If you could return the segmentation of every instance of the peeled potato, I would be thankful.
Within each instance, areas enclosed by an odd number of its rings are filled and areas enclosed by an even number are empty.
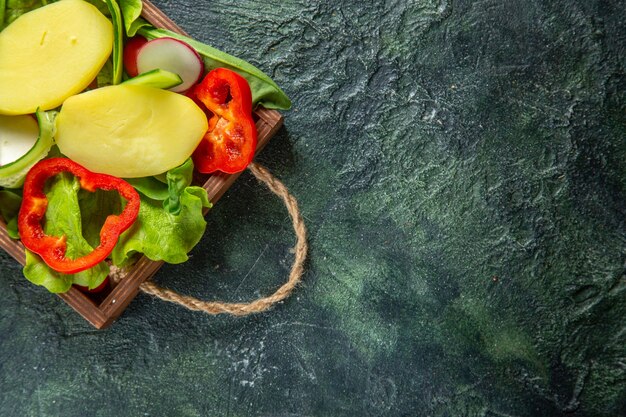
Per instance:
[[[92,171],[127,178],[143,177],[160,174],[183,163],[192,153],[203,137],[208,127],[205,113],[188,97],[168,91],[144,86],[132,85],[117,85],[97,89],[71,97],[66,100],[56,120],[57,124],[56,143],[62,153]]]
[[[66,98],[85,89],[96,76],[112,52],[113,30],[111,22],[94,6],[82,0],[62,0],[31,11],[21,16],[0,33],[0,114],[13,115],[33,113],[38,109],[47,110],[61,105]]]

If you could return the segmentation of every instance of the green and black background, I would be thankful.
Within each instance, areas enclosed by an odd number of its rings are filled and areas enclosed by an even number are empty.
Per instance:
[[[113,327],[98,332],[58,298],[29,283],[11,257],[0,253],[0,416],[473,416],[496,417],[566,416],[626,416],[626,5],[620,0],[502,0],[188,1],[153,1],[194,38],[250,61],[272,76],[293,100],[293,109],[284,113],[285,125],[258,159],[288,186],[297,199],[309,230],[310,255],[303,283],[292,297],[268,313],[245,318],[210,317],[140,294]],[[154,278],[159,284],[206,299],[246,301],[271,292],[286,279],[293,257],[294,234],[283,204],[246,172],[207,216],[208,230],[186,264],[165,266]]]

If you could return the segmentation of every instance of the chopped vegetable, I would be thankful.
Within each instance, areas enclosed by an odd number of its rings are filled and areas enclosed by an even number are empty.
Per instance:
[[[68,173],[62,173],[46,182],[46,195],[48,202],[46,213],[42,222],[44,231],[49,236],[66,236],[67,249],[66,256],[70,258],[76,258],[90,253],[99,243],[99,233],[106,216],[100,216],[101,211],[107,215],[121,212],[121,197],[115,192],[108,192],[101,190],[91,192],[81,189],[79,179]],[[98,287],[109,273],[109,266],[104,261],[86,270],[73,274],[66,274],[58,272],[49,267],[38,255],[26,249],[26,262],[23,272],[25,277],[31,282],[36,285],[44,286],[48,291],[56,293],[68,291],[73,284],[94,288]],[[97,204],[103,202],[102,195],[109,197],[106,201],[117,202],[113,206],[105,204],[99,204],[96,210],[90,205],[80,204],[86,201],[93,201]]]
[[[153,27],[142,27],[137,31],[140,35],[145,37],[149,40],[159,38],[170,37],[184,41],[196,50],[202,58],[206,69],[213,69],[222,67],[230,69],[236,72],[247,80],[252,93],[252,101],[254,105],[259,104],[268,109],[283,109],[288,110],[291,106],[291,101],[272,79],[260,70],[249,63],[241,59],[228,54],[183,35],[178,34],[165,29],[157,29]]]
[[[154,69],[156,70],[149,71],[136,76],[125,81],[121,84],[128,85],[138,85],[156,88],[167,89],[181,84],[182,80],[180,76],[174,73],[160,69]]]
[[[228,173],[234,173],[244,170],[252,160],[256,149],[257,135],[255,124],[252,118],[252,106],[250,89],[246,80],[233,71],[221,67],[210,72],[199,85],[195,87],[192,93],[194,97],[206,106],[212,116],[209,120],[209,128],[193,155],[193,159],[197,169],[203,173],[211,173],[217,171]]]
[[[137,55],[142,46],[148,42],[144,37],[140,36],[135,36],[127,41],[124,47],[123,56],[123,62],[126,73],[131,77],[136,77],[139,73],[137,66]]]
[[[47,155],[53,143],[54,125],[54,119],[57,112],[41,112],[36,112],[37,122],[30,116],[0,116],[0,137],[2,149],[3,163],[4,161],[4,155],[10,143],[13,151],[13,156],[26,150],[19,158],[5,164],[0,167],[0,186],[11,188],[20,187],[28,171],[32,166]],[[22,142],[24,146],[21,150],[17,151],[16,140],[17,131],[29,137]],[[34,144],[27,149],[27,141],[29,143],[33,133],[33,129],[38,131]],[[7,142],[5,147],[5,139]]]
[[[21,16],[0,33],[0,114],[14,115],[34,113],[37,109],[48,110],[61,105],[66,98],[85,89],[96,76],[108,58],[112,50],[113,34],[111,22],[91,4],[80,0],[63,0],[34,10]]]
[[[76,163],[66,158],[54,158],[40,161],[29,172],[25,180],[22,205],[18,217],[18,228],[24,247],[37,254],[55,271],[67,274],[74,274],[85,270],[103,261],[112,251],[120,235],[134,223],[139,211],[140,202],[139,195],[131,185],[121,179],[107,175],[93,173]],[[56,237],[47,235],[44,231],[41,224],[47,209],[48,201],[44,191],[47,179],[64,172],[68,172],[79,178],[81,187],[89,191],[101,190],[115,190],[126,200],[126,204],[121,214],[108,216],[100,232],[100,243],[91,253],[74,259],[66,258],[67,242],[67,236]]]
[[[17,219],[22,200],[21,195],[16,192],[18,190],[9,190],[5,189],[0,191],[0,213],[6,223],[7,231],[10,237],[14,239],[19,239],[19,234],[17,230]]]
[[[1,30],[4,26],[5,19],[6,5],[6,0],[0,0],[0,28]]]
[[[112,84],[118,84],[122,82],[123,66],[123,59],[122,55],[123,51],[123,37],[124,29],[122,23],[122,17],[120,8],[116,0],[104,0],[108,8],[113,26],[113,31],[112,62]]]
[[[127,178],[145,177],[160,174],[183,163],[194,151],[207,129],[207,121],[204,112],[188,97],[168,91],[148,87],[123,84],[96,89],[66,99],[57,119],[56,143],[63,154],[92,171]]]
[[[90,289],[88,286],[84,286],[76,284],[74,284],[74,286],[84,293],[96,294],[101,292],[108,288],[110,281],[107,276],[105,278],[99,286]]]
[[[123,199],[117,192],[100,190],[93,192],[82,189],[78,178],[68,173],[62,173],[46,182],[46,196],[49,203],[42,223],[45,234],[53,236],[67,236],[67,247],[66,256],[70,258],[76,258],[90,253],[100,242],[100,230],[109,214],[119,214],[122,210]],[[72,284],[92,288],[98,287],[110,272],[109,265],[104,261],[88,269],[75,274],[63,274],[52,269],[37,255],[27,250],[26,264],[23,270],[24,276],[34,284],[43,286],[51,292],[64,292],[71,288]],[[17,213],[16,216],[16,232],[17,230]]]
[[[173,264],[185,262],[189,259],[188,252],[202,239],[206,226],[202,208],[211,207],[205,188],[191,185],[194,165],[189,159],[184,164],[169,171],[166,176],[166,184],[156,181],[149,185],[144,183],[139,189],[141,200],[140,211],[136,223],[122,235],[112,254],[113,263],[118,266],[127,264],[132,262],[136,253],[141,253],[151,260],[168,262]]]
[[[143,26],[150,25],[145,21],[139,18],[142,11],[143,4],[141,0],[120,0],[120,6],[126,31],[127,37],[133,37],[136,33],[139,28]]]
[[[39,128],[36,119],[28,115],[8,116],[0,115],[0,167],[13,162],[25,155],[33,146],[36,142],[39,135]]]
[[[170,89],[171,91],[178,92],[183,92],[187,90],[199,81],[204,72],[204,65],[202,60],[196,51],[186,43],[177,39],[164,37],[152,40],[144,44],[138,52],[136,65],[140,74],[149,71],[156,69],[163,69],[178,74],[184,82],[179,85]]]

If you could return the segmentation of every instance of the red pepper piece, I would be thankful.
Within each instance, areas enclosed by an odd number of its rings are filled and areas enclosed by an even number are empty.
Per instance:
[[[64,158],[51,158],[39,162],[30,170],[25,179],[23,190],[23,199],[18,218],[18,230],[24,246],[41,257],[47,265],[56,271],[68,274],[78,273],[91,267],[104,260],[112,251],[118,240],[119,236],[133,224],[139,212],[140,198],[138,194],[130,184],[119,178],[104,174],[93,173],[70,159]],[[68,172],[79,178],[81,187],[92,192],[98,189],[117,191],[126,201],[126,205],[120,215],[108,215],[100,232],[100,244],[90,253],[76,259],[70,259],[65,256],[67,247],[66,242],[66,236],[59,237],[46,235],[41,224],[46,212],[48,201],[44,191],[45,184],[48,179],[62,172]]]
[[[200,102],[206,107],[205,111],[208,117],[209,127],[207,132],[192,156],[196,169],[203,173],[212,173],[216,171],[221,171],[227,173],[235,173],[244,170],[253,159],[257,143],[257,133],[254,121],[252,117],[252,103],[250,87],[245,79],[233,71],[223,68],[217,68],[208,73],[201,83],[195,86],[191,94],[196,103]]]

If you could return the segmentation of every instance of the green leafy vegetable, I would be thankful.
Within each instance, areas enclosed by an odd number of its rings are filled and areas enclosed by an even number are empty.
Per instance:
[[[124,179],[128,182],[138,191],[142,194],[154,200],[158,200],[163,201],[169,198],[169,192],[166,183],[161,181],[155,177],[142,177],[140,178],[132,178]]]
[[[181,207],[180,199],[183,192],[192,182],[194,166],[191,158],[188,158],[184,163],[179,166],[168,171],[163,178],[151,177],[125,179],[141,193],[151,199],[156,200],[163,201],[163,208],[168,212],[172,214],[179,214]]]
[[[95,247],[99,244],[101,228],[105,221],[107,216],[111,214],[119,214],[122,210],[122,200],[116,191],[106,191],[99,189],[94,192],[90,192],[81,188],[78,192],[78,200],[80,208],[82,229],[82,233],[84,238],[91,247]]]
[[[0,28],[3,28],[7,26],[20,16],[30,11],[42,6],[42,2],[37,0],[0,0],[0,6],[3,5],[1,14],[3,14],[2,19],[3,26],[0,25]]]
[[[42,286],[52,293],[62,293],[66,292],[71,288],[73,281],[73,276],[59,273],[51,269],[43,262],[39,256],[26,249],[26,264],[23,270],[24,276],[31,282],[36,285]]]
[[[4,26],[5,15],[6,9],[6,0],[0,0],[0,31]]]
[[[14,9],[21,9],[32,10],[42,6],[42,2],[39,0],[7,0],[6,5],[7,3],[7,8]]]
[[[199,241],[204,233],[206,222],[203,215],[203,208],[211,206],[206,191],[202,187],[190,186],[193,172],[193,164],[190,159],[182,165],[169,171],[167,175],[167,186],[157,180],[142,183],[137,189],[141,192],[141,205],[137,220],[133,226],[121,236],[119,241],[112,254],[113,263],[120,266],[130,263],[135,253],[142,253],[150,259],[156,261],[161,260],[173,264],[185,262],[188,258],[188,253]],[[150,198],[146,194],[150,195],[157,198]]]
[[[22,200],[22,196],[15,191],[17,190],[0,190],[0,214],[6,223],[9,236],[14,239],[19,239],[19,236],[17,228],[17,218]]]
[[[207,198],[206,192],[202,187],[186,187],[180,197],[181,209],[179,213],[175,215],[164,210],[161,201],[151,199],[142,195],[140,211],[136,222],[129,230],[122,235],[112,254],[114,265],[126,265],[131,262],[135,253],[142,253],[150,259],[155,261],[162,260],[169,263],[175,264],[184,262],[188,260],[188,252],[198,243],[204,232],[206,223],[202,214],[202,209],[210,205]]]
[[[164,37],[171,37],[184,41],[194,48],[201,56],[207,69],[211,69],[222,67],[235,71],[244,77],[251,86],[253,104],[260,104],[269,109],[281,109],[288,110],[291,106],[291,102],[286,95],[270,77],[257,68],[243,60],[232,56],[188,37],[163,29],[158,29],[151,27],[143,27],[137,32],[149,40]]]
[[[168,191],[168,199],[165,200],[162,207],[168,212],[172,214],[178,214],[181,209],[181,197],[187,187],[191,184],[193,177],[193,170],[194,166],[192,161],[190,158],[180,166],[168,171],[166,176]]]
[[[148,25],[148,23],[140,19],[139,18],[141,14],[142,10],[142,0],[120,0],[120,5],[124,23],[125,28],[127,36],[130,37],[135,36],[136,32],[142,27]]]
[[[119,5],[116,0],[103,0],[105,1],[110,13],[113,26],[114,37],[112,55],[112,84],[115,85],[121,83],[122,79],[123,71],[123,32],[122,17]]]
[[[101,13],[108,17],[110,17],[109,13],[109,9],[104,0],[84,0],[91,4],[95,6]],[[47,1],[50,3],[60,0],[54,0],[52,1]]]
[[[106,61],[103,67],[97,75],[96,80],[97,87],[99,88],[113,84],[113,74],[112,57]]]
[[[67,239],[67,256],[71,258],[81,257],[94,249],[83,236],[82,218],[79,205],[78,192],[80,185],[77,179],[68,174],[59,174],[51,183],[46,194],[48,199],[48,205],[45,218],[44,230],[48,235],[55,236],[65,235]],[[103,282],[109,272],[109,266],[103,262],[92,268],[76,274],[64,274],[54,271],[45,264],[38,255],[27,251],[27,261],[23,271],[26,278],[34,284],[44,286],[51,292],[57,293],[68,291],[72,284],[76,284],[90,288],[96,288]]]
[[[163,89],[168,89],[179,85],[183,82],[179,75],[172,72],[158,68],[153,70],[145,72],[123,82],[123,84],[130,85],[139,85]]]

